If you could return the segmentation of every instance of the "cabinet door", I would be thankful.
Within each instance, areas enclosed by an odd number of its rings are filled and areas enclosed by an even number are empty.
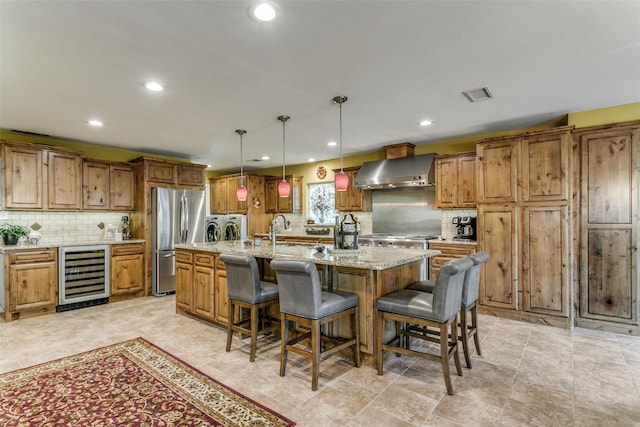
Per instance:
[[[210,209],[212,214],[225,214],[228,212],[227,201],[227,181],[224,177],[219,179],[210,179]]]
[[[193,267],[191,263],[176,262],[176,308],[189,312],[192,312],[193,292]],[[176,258],[177,260],[177,253]]]
[[[56,264],[55,261],[9,265],[9,298],[7,302],[9,312],[18,312],[44,308],[57,305],[57,289]]]
[[[522,146],[522,201],[526,202],[533,201],[566,201],[569,197],[569,175],[570,137],[569,133],[565,132],[561,134],[545,134],[538,136],[532,136],[524,140]]]
[[[110,209],[116,211],[133,211],[135,208],[135,171],[132,166],[124,165],[110,165]]]
[[[466,244],[435,243],[434,243],[430,242],[429,245],[429,250],[439,250],[441,254],[429,258],[430,263],[429,268],[429,280],[436,280],[440,269],[445,263],[455,259],[463,258],[476,251],[476,245]]]
[[[517,165],[518,153],[518,140],[502,140],[496,141],[478,143],[476,148],[478,159],[477,180],[478,178],[477,192],[478,203],[516,202]]]
[[[107,210],[110,206],[110,179],[109,164],[99,162],[83,161],[83,210]]]
[[[177,180],[177,165],[169,163],[152,161],[145,161],[146,171],[146,181],[153,182],[171,184],[175,184]]]
[[[240,177],[230,177],[226,179],[227,183],[227,197],[228,213],[233,214],[243,214],[247,212],[247,201],[241,201],[243,202],[237,200],[237,190],[240,185]],[[246,176],[244,179],[246,188],[248,180]]]
[[[360,349],[367,354],[373,354],[373,322],[374,316],[373,309],[374,305],[373,298],[373,287],[368,273],[361,270],[355,270],[342,267],[336,267],[334,271],[333,285],[335,290],[349,292],[358,295],[359,301]],[[333,333],[346,338],[351,337],[351,318],[337,320]]]
[[[517,248],[516,208],[508,206],[494,205],[478,205],[478,250],[490,253],[490,258],[485,264],[482,270],[479,300],[481,304],[510,309],[518,309],[518,303],[517,288],[518,290],[517,275],[518,267],[516,254]]]
[[[198,166],[186,165],[179,165],[178,170],[178,184],[183,185],[197,186],[201,186],[205,184],[204,175],[204,167],[199,165]]]
[[[442,209],[445,208],[457,208],[457,198],[458,190],[457,185],[458,163],[456,157],[448,157],[446,158],[436,159],[436,169],[435,173],[436,177],[436,208]]]
[[[195,265],[193,270],[194,274],[193,291],[193,310],[195,314],[213,320],[214,318],[214,296],[213,292],[214,284],[214,269],[210,267]]]
[[[227,277],[225,268],[223,263],[219,262],[217,266],[215,274],[214,297],[214,302],[215,306],[214,315],[215,320],[221,323],[227,324],[229,320],[229,311],[227,287]]]
[[[43,154],[41,150],[14,146],[5,145],[4,148],[5,201],[5,207],[8,209],[43,209],[43,178],[42,174],[43,168]]]
[[[462,208],[474,208],[476,205],[476,196],[475,165],[476,160],[475,155],[471,156],[462,156],[458,158],[457,167],[457,207]]]
[[[143,253],[138,254],[111,256],[110,273],[110,290],[112,296],[117,296],[125,294],[133,294],[144,290],[144,270]]]
[[[51,209],[80,209],[82,202],[81,179],[81,159],[79,155],[50,151],[48,151],[48,207]]]
[[[639,128],[600,130],[582,135],[580,140],[581,158],[581,219],[580,252],[580,317],[638,325],[638,265],[640,258],[638,247],[640,204],[638,192],[640,185],[640,147]]]
[[[277,178],[272,177],[265,179],[265,213],[278,213],[278,199],[277,186],[280,181]]]
[[[570,268],[569,255],[570,248],[568,206],[564,205],[559,206],[525,207],[522,211],[521,244],[521,253],[522,265],[521,284],[523,295],[523,307],[525,311],[568,317],[569,309]]]

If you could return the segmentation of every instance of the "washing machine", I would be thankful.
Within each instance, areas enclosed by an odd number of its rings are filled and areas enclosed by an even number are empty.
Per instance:
[[[221,240],[228,241],[233,241],[238,240],[242,241],[247,240],[247,215],[239,214],[232,215],[224,215],[222,219],[222,233]]]
[[[215,243],[222,240],[222,228],[224,223],[222,215],[211,215],[206,217],[205,222],[205,236],[206,242]]]

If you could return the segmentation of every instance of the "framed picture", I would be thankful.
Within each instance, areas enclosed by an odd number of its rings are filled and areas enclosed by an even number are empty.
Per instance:
[[[115,240],[117,230],[117,226],[112,224],[109,224],[105,226],[104,233],[104,240]]]

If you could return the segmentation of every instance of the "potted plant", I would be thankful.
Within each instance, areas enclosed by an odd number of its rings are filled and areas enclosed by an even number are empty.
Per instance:
[[[0,236],[2,236],[5,245],[16,245],[20,237],[29,235],[29,229],[26,227],[18,225],[7,224],[3,224],[0,228]]]

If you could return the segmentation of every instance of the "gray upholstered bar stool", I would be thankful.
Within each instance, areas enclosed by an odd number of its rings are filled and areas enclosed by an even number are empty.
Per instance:
[[[458,376],[462,375],[459,358],[457,324],[457,316],[460,311],[463,284],[466,272],[473,264],[468,257],[447,262],[441,269],[435,282],[433,293],[423,292],[418,290],[404,289],[383,296],[378,299],[376,305],[375,336],[375,358],[379,375],[383,375],[383,350],[389,350],[402,354],[438,360],[441,362],[445,383],[448,394],[454,395],[449,372],[449,359],[453,356]],[[440,343],[440,354],[436,354],[413,350],[403,344],[405,336],[436,342]],[[396,330],[400,334],[387,344],[384,341],[385,321],[396,321]],[[397,329],[398,322],[407,325],[415,325],[426,328],[436,328],[435,338],[432,334],[417,334],[406,327],[401,329]],[[397,339],[398,345],[393,344]]]
[[[250,336],[250,361],[254,362],[258,335],[278,330],[278,324],[277,319],[268,316],[269,307],[278,304],[278,286],[272,283],[261,281],[258,266],[254,257],[246,255],[222,254],[219,259],[224,262],[227,275],[227,287],[229,316],[227,334],[226,352],[230,351],[233,332]],[[240,320],[236,322],[235,317],[235,306],[248,309],[250,313],[249,318],[243,318],[240,312]]]
[[[464,355],[467,368],[472,367],[468,344],[468,340],[473,337],[477,355],[481,355],[477,324],[477,303],[478,297],[480,276],[482,265],[489,259],[489,255],[485,252],[469,254],[468,258],[472,260],[473,266],[467,271],[463,285],[460,316],[460,338],[462,341]],[[417,290],[432,293],[434,288],[434,281],[422,281],[408,287],[407,289]],[[471,322],[469,325],[469,313],[471,317]]]
[[[318,390],[319,365],[321,356],[327,356],[352,346],[354,366],[361,366],[359,332],[359,303],[357,294],[334,291],[323,291],[316,266],[310,261],[275,259],[269,263],[276,274],[280,295],[281,335],[281,354],[280,377],[285,375],[288,351],[294,352],[312,360],[312,390]],[[348,339],[335,337],[329,337],[321,334],[321,326],[345,317],[350,317],[352,338]],[[292,329],[296,332],[297,326],[309,327],[309,332],[296,334],[289,339],[290,322],[294,324]],[[323,350],[322,338],[334,345]],[[301,344],[301,342],[310,338],[310,346]]]

